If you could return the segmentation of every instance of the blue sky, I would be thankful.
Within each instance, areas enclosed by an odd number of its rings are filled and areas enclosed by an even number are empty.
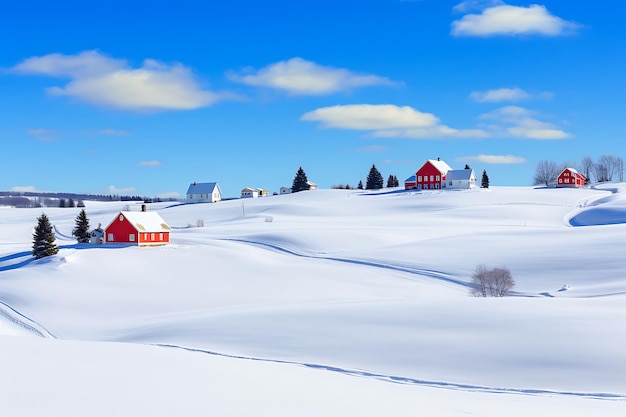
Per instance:
[[[3,5],[0,15],[0,35],[4,42],[0,59],[0,136],[5,156],[0,167],[0,189],[126,194],[152,196],[183,196],[190,182],[219,182],[226,196],[237,196],[246,185],[275,191],[291,184],[299,166],[322,188],[363,180],[374,163],[386,179],[392,173],[402,182],[428,159],[440,157],[457,169],[469,163],[479,174],[486,169],[492,185],[531,185],[536,162],[545,159],[574,164],[585,156],[613,154],[625,157],[626,30],[617,0],[594,3],[561,0],[511,1],[372,0],[360,1],[253,1],[47,2],[26,0]]]

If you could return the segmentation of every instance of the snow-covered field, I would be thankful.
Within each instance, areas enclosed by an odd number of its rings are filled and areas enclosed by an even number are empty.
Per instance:
[[[43,208],[58,230],[59,255],[35,261],[30,255],[33,228],[42,210],[0,208],[0,413],[12,416],[419,416],[625,416],[626,404],[626,184],[609,184],[591,189],[536,189],[529,187],[494,187],[488,190],[366,193],[353,190],[316,190],[289,195],[197,205],[150,204],[148,210],[156,210],[173,228],[170,245],[156,248],[80,245],[69,239],[79,209]],[[517,283],[509,297],[484,299],[469,296],[468,284],[477,265],[509,267]],[[127,203],[86,203],[91,226],[107,225]]]

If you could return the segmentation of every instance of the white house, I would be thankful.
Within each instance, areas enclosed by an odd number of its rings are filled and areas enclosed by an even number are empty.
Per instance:
[[[307,181],[307,185],[308,184],[310,188],[308,189],[313,190],[317,190],[318,187],[317,184],[310,181]]]
[[[241,190],[241,198],[255,198],[259,197],[259,189],[250,187],[246,187]]]
[[[220,202],[222,198],[222,192],[217,182],[205,183],[201,183],[193,182],[189,187],[186,194],[186,203]]]
[[[451,170],[447,171],[444,187],[450,189],[469,189],[475,187],[476,183],[476,179],[475,174],[473,169],[463,169],[461,170]]]
[[[265,197],[269,195],[269,191],[262,188],[246,187],[241,190],[241,198],[250,198]]]
[[[280,187],[279,194],[280,192],[280,195],[286,194],[290,194],[292,191],[291,187]]]

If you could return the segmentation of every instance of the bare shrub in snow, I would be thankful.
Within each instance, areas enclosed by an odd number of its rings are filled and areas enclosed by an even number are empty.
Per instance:
[[[199,227],[204,227],[205,225],[204,220],[202,219],[198,219],[196,222],[196,226]]]
[[[472,285],[471,294],[477,297],[502,297],[515,286],[515,282],[509,269],[504,267],[489,269],[484,265],[480,264],[476,269],[472,277]]]

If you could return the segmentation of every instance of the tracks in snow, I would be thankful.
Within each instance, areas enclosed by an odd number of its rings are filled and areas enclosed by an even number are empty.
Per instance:
[[[30,333],[43,338],[51,338],[55,339],[56,337],[40,324],[20,313],[12,307],[0,300],[0,317],[4,317],[9,321]]]
[[[524,388],[491,387],[487,386],[439,381],[426,380],[408,377],[396,376],[365,371],[356,370],[326,365],[274,359],[259,358],[225,354],[212,351],[169,344],[154,344],[154,346],[175,349],[221,357],[260,362],[302,366],[308,368],[322,370],[352,376],[369,378],[394,383],[472,392],[526,395],[549,396],[559,396],[574,397],[604,400],[617,400],[621,401],[626,400],[625,395],[611,393],[593,392],[560,391]]]
[[[354,259],[350,259],[319,255],[309,255],[271,243],[242,239],[230,239],[222,239],[222,240],[249,244],[263,247],[296,256],[305,258],[326,260],[365,266],[402,272],[415,275],[424,276],[430,278],[465,287],[470,289],[470,284],[464,281],[457,279],[452,275],[441,271],[405,266],[369,261]]]

